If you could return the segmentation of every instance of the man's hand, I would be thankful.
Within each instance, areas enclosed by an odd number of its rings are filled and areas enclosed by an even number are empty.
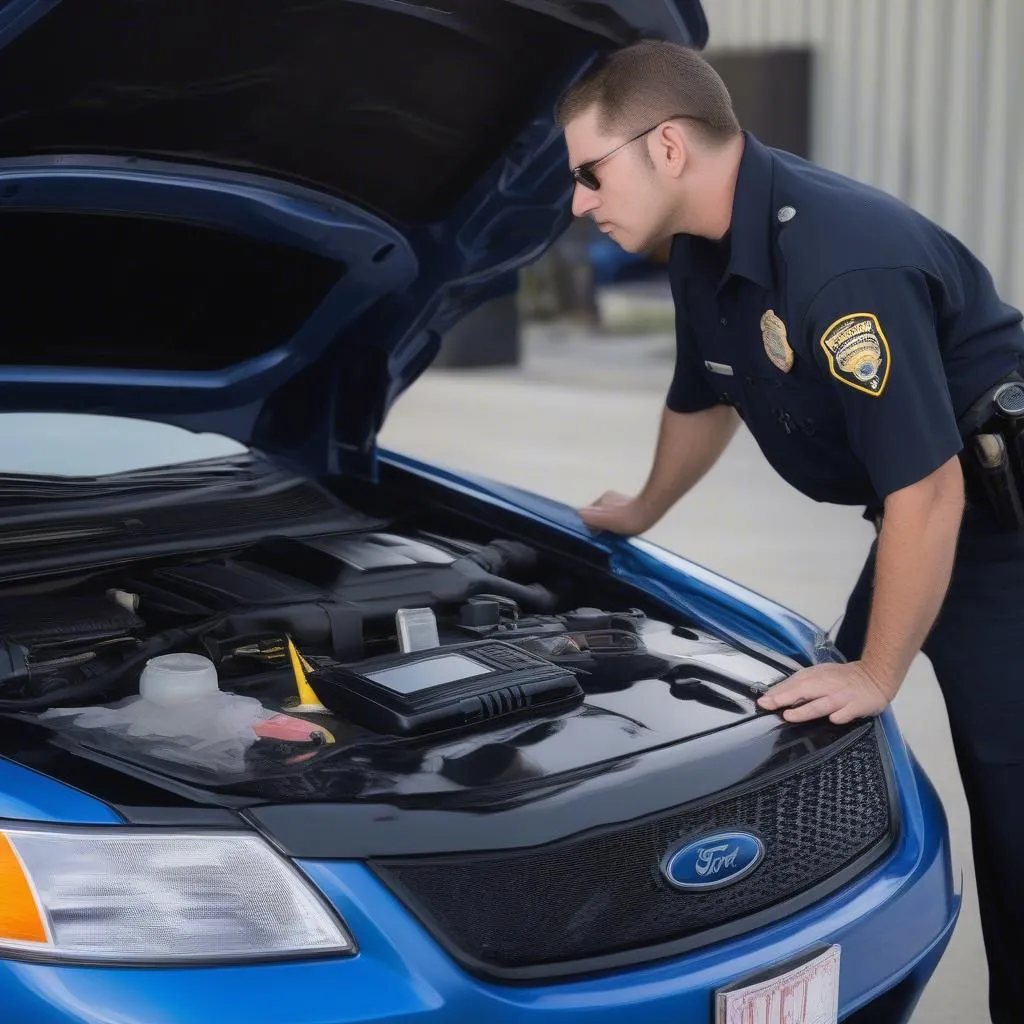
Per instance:
[[[736,430],[740,418],[730,406],[718,405],[692,413],[675,413],[666,407],[663,412],[654,462],[648,479],[638,496],[632,497],[614,492],[606,492],[596,501],[578,512],[588,528],[629,536],[641,534],[655,524],[704,474],[715,462]]]
[[[626,536],[633,536],[644,532],[652,526],[659,517],[649,506],[640,499],[609,491],[589,506],[579,510],[579,514],[585,525],[594,530],[603,530]]]
[[[841,664],[822,664],[801,670],[784,682],[772,687],[770,692],[759,698],[758,704],[767,711],[787,708],[783,716],[789,722],[802,722],[826,716],[835,724],[846,724],[858,718],[874,716],[882,712],[895,696],[898,685],[878,680],[871,675],[860,661]]]
[[[844,724],[860,717],[877,715],[892,701],[936,618],[950,580],[963,506],[963,475],[955,455],[929,476],[887,496],[876,561],[875,585],[866,641],[859,661],[815,666],[796,673],[792,678],[776,686],[757,703],[766,710],[790,709],[783,714],[788,721],[799,722],[828,716],[834,724]]]

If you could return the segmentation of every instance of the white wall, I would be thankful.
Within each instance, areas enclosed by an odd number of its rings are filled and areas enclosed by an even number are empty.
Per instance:
[[[1024,0],[703,0],[710,27],[709,50],[740,49],[770,45],[810,45],[813,49],[812,160],[893,193],[955,234],[986,262],[1005,300],[1024,308]]]

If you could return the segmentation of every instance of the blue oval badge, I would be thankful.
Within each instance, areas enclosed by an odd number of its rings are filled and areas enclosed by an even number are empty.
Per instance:
[[[707,835],[689,842],[667,854],[661,865],[662,872],[673,886],[687,890],[705,890],[735,883],[752,872],[766,855],[764,845],[757,836],[744,832],[722,832]]]

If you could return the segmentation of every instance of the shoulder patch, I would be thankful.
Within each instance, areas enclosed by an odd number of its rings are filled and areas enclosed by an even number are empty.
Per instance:
[[[820,344],[828,359],[830,372],[838,380],[857,390],[874,397],[880,397],[885,389],[889,375],[891,358],[888,344],[877,317],[871,313],[853,313],[842,317],[830,325],[821,336]]]

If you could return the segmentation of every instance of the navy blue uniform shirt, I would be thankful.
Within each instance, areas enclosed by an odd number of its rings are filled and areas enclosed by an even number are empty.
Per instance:
[[[933,223],[890,196],[765,145],[746,132],[729,233],[721,243],[682,234],[673,240],[669,269],[676,312],[677,360],[666,406],[675,412],[692,412],[723,403],[736,407],[770,463],[793,486],[815,500],[880,508],[888,494],[924,479],[963,447],[956,421],[988,387],[1024,365],[1024,338],[1020,312],[999,300],[989,273],[964,246]]]

